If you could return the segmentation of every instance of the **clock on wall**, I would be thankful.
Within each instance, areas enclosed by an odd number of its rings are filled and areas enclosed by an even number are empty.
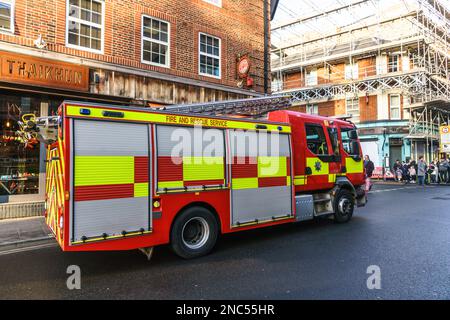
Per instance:
[[[246,55],[242,56],[238,59],[237,67],[237,71],[240,78],[246,78],[248,75],[250,69],[251,63],[249,57]]]

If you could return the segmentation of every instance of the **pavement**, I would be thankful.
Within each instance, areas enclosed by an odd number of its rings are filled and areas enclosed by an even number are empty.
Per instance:
[[[450,189],[446,186],[431,186],[376,184],[371,192],[367,206],[356,210],[351,222],[344,224],[335,224],[331,219],[320,219],[313,221],[267,228],[222,236],[214,251],[208,256],[192,260],[182,260],[175,256],[167,246],[156,247],[152,261],[147,261],[137,250],[109,252],[62,252],[53,240],[53,246],[31,246],[20,251],[7,251],[0,254],[0,299],[375,299],[450,299]],[[79,265],[81,272],[81,290],[69,290],[65,284],[69,277],[68,266]],[[371,266],[380,267],[381,289],[368,289],[367,283]]]
[[[51,232],[45,223],[44,217],[32,217],[30,218],[10,219],[4,220],[0,220],[0,251],[8,250],[14,247],[21,247],[34,244],[51,239]]]

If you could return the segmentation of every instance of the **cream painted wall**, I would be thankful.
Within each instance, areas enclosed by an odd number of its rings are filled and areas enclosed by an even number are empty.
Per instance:
[[[389,107],[388,100],[388,94],[386,93],[382,93],[384,94],[378,94],[377,99],[377,119],[380,120],[385,120],[389,119],[389,114],[388,105]]]

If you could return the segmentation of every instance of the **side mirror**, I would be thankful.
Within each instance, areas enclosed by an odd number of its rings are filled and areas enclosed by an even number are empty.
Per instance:
[[[349,138],[353,140],[358,139],[358,134],[356,129],[352,130],[348,132]]]
[[[358,155],[358,157],[360,153],[360,149],[359,142],[357,141],[353,141],[351,142],[352,146],[351,144],[352,150],[352,155]]]

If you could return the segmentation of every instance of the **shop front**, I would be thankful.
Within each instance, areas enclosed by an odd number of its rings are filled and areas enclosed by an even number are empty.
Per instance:
[[[19,129],[19,123],[24,115],[44,116],[56,114],[59,105],[66,97],[77,96],[83,96],[87,99],[87,93],[89,89],[89,71],[87,67],[40,58],[6,52],[0,52],[0,218],[6,218],[33,215],[37,212],[42,212],[43,206],[45,183],[45,147],[40,143],[26,146],[17,133]]]

